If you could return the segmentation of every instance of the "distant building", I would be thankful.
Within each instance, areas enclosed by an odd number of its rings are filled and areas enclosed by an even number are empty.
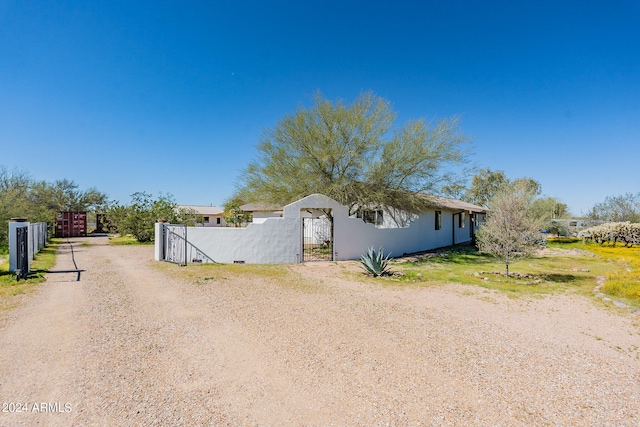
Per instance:
[[[580,231],[604,223],[605,221],[594,220],[584,219],[552,219],[551,223],[555,225],[557,229],[559,235],[562,235],[576,237]]]
[[[223,218],[224,211],[216,206],[183,205],[179,205],[178,208],[190,211],[199,219],[197,222],[197,226],[212,227],[226,227],[227,225]]]

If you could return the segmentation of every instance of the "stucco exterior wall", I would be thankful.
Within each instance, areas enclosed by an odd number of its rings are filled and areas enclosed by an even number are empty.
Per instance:
[[[308,216],[310,211],[318,215],[317,209],[332,209],[334,220],[334,260],[347,260],[358,259],[367,247],[382,248],[393,256],[400,256],[404,254],[443,247],[471,240],[471,223],[469,214],[465,215],[465,228],[458,228],[458,219],[454,211],[442,210],[442,226],[440,230],[435,230],[435,210],[430,210],[418,216],[405,228],[377,228],[372,224],[368,224],[357,218],[349,218],[348,209],[337,202],[323,195],[315,194],[285,206],[282,217],[261,218],[262,222],[254,222],[243,228],[189,227],[187,233],[189,263],[195,258],[207,262],[233,263],[238,261],[248,263],[300,263],[302,251],[302,216]],[[162,239],[156,238],[156,260],[160,258],[158,246]]]
[[[366,248],[371,247],[384,249],[385,254],[390,253],[393,257],[409,253],[418,252],[470,241],[470,216],[466,215],[465,228],[458,228],[458,220],[453,211],[442,210],[442,225],[440,230],[435,230],[435,210],[430,210],[422,213],[410,223],[408,227],[398,228],[377,228],[372,224],[364,223],[361,219],[351,218],[336,219],[334,235],[334,249],[338,253],[337,260],[358,259]]]

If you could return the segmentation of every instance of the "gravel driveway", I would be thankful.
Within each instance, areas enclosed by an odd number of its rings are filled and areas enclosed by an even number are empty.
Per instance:
[[[73,269],[71,246],[78,268],[85,270],[78,282],[76,273],[50,273],[47,282],[0,322],[0,425],[166,426],[195,425],[382,425],[529,426],[533,425],[640,426],[640,328],[638,317],[601,307],[595,300],[569,295],[515,300],[480,288],[452,285],[424,288],[396,288],[368,282],[343,274],[353,265],[328,263],[292,266],[288,277],[214,276],[193,280],[180,279],[181,267],[153,262],[153,247],[109,246],[106,237],[75,239],[62,246],[56,270]]]

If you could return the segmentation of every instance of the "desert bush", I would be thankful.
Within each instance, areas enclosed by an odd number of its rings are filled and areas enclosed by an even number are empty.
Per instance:
[[[535,196],[534,192],[525,186],[510,186],[498,192],[488,203],[489,207],[486,220],[476,234],[478,248],[481,252],[489,254],[503,261],[505,265],[505,274],[509,277],[509,265],[520,258],[524,258],[533,254],[546,243],[540,231],[543,222],[541,218],[537,217],[535,211],[532,207]]]

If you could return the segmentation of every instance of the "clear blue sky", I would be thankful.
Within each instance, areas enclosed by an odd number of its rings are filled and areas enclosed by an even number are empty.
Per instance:
[[[256,155],[255,146],[262,131],[303,104],[318,90],[330,99],[354,100],[360,92],[370,90],[392,102],[400,123],[421,117],[431,121],[461,114],[463,131],[473,139],[476,165],[504,171],[509,178],[530,177],[540,181],[545,195],[557,197],[579,215],[607,196],[640,191],[640,0],[570,1],[197,1],[0,1],[0,165],[19,168],[39,180],[72,179],[83,189],[93,187],[126,204],[135,191],[170,194],[181,204],[222,204],[232,193],[241,169]]]

